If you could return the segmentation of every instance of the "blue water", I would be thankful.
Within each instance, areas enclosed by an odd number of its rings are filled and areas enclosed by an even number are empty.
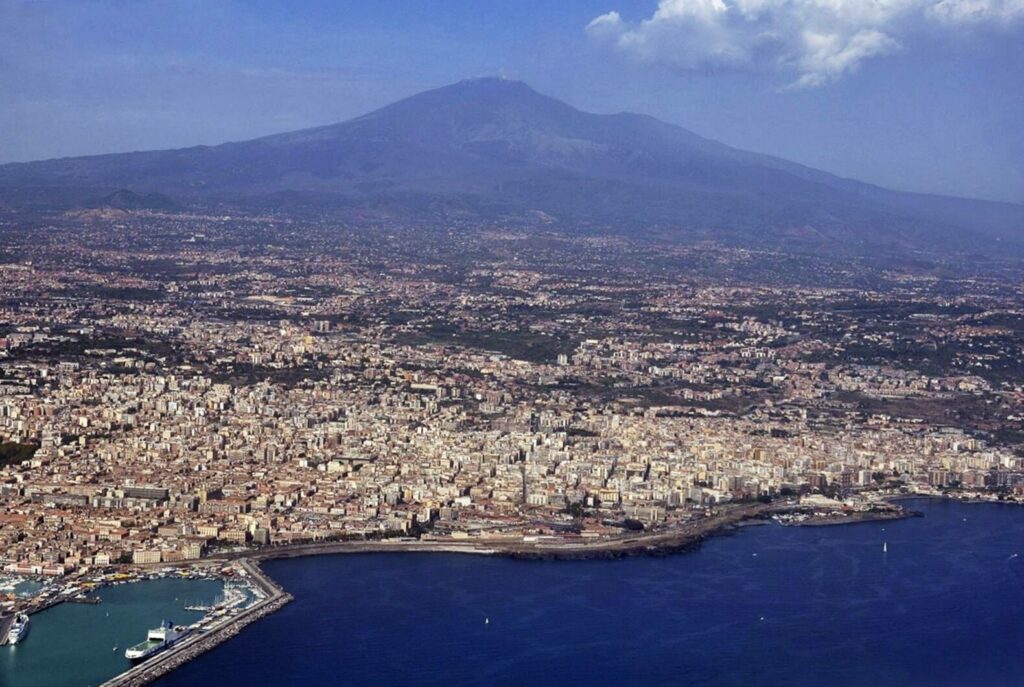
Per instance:
[[[1024,507],[916,501],[907,504],[926,513],[925,518],[824,528],[755,527],[709,541],[697,552],[660,558],[637,558],[615,561],[535,562],[453,555],[380,554],[321,557],[268,563],[265,569],[296,596],[295,602],[158,683],[159,687],[205,684],[294,685],[782,685],[1024,685]]]

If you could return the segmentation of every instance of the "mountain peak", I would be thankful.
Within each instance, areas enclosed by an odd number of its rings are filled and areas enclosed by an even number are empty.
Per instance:
[[[534,91],[529,85],[522,81],[499,75],[491,75],[493,76],[470,77],[451,84],[447,87],[454,88],[505,88],[511,90],[521,90]]]
[[[808,244],[864,250],[871,247],[979,249],[999,239],[999,249],[1024,249],[1024,208],[895,193],[846,180],[778,159],[738,150],[644,115],[593,115],[538,92],[522,81],[493,76],[469,79],[418,94],[343,123],[217,146],[0,165],[0,203],[19,198],[82,203],[100,197],[106,203],[134,207],[162,204],[151,193],[170,194],[180,202],[230,201],[262,207],[291,202],[343,207],[365,206],[419,217],[430,208],[454,206],[482,217],[532,217],[538,210],[571,226],[593,224],[641,233],[651,229],[671,235],[745,245]]]
[[[417,94],[384,108],[384,110],[407,103],[423,104],[472,103],[482,106],[513,102],[520,102],[533,106],[537,106],[542,103],[557,104],[563,107],[569,107],[554,98],[540,94],[525,82],[500,76],[488,76],[468,79]]]
[[[462,93],[475,96],[492,96],[512,98],[520,97],[535,98],[549,98],[539,93],[526,82],[502,76],[486,76],[466,79],[435,90],[444,93]]]

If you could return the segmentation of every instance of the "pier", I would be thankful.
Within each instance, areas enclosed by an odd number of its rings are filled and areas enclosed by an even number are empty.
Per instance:
[[[194,633],[177,644],[104,683],[101,687],[138,687],[148,684],[238,634],[245,626],[278,610],[292,600],[292,596],[264,573],[255,562],[249,559],[239,560],[239,565],[263,594],[257,602],[234,615],[227,616],[203,631]]]
[[[215,609],[213,605],[186,605],[183,610],[189,611],[207,613]]]
[[[5,646],[7,643],[8,632],[14,620],[15,616],[14,614],[4,616],[0,617],[0,646]]]

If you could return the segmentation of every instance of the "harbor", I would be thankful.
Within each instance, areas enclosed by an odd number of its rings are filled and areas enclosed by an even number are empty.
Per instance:
[[[31,630],[18,645],[0,647],[0,683],[7,687],[77,687],[99,684],[131,668],[125,650],[146,638],[147,632],[165,619],[185,626],[201,623],[212,614],[186,610],[188,606],[216,607],[214,613],[229,613],[225,600],[234,605],[234,594],[225,593],[225,588],[237,587],[247,591],[237,599],[242,606],[258,600],[254,592],[248,592],[249,582],[235,572],[239,566],[216,566],[138,571],[109,571],[91,578],[89,591],[83,598],[101,601],[97,603],[78,599],[83,581],[54,581],[30,586],[31,595],[18,597],[14,602],[21,611],[29,614]],[[6,627],[11,620],[8,614],[0,622]]]
[[[104,683],[101,687],[138,687],[148,684],[236,635],[246,626],[279,609],[292,600],[292,596],[262,572],[256,563],[247,559],[239,561],[240,572],[254,584],[251,588],[255,596],[254,602],[243,607],[239,601],[233,606],[222,604],[209,608],[209,615],[197,624],[189,636],[130,670]]]

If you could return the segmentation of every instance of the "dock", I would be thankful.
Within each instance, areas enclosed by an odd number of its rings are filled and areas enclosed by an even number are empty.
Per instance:
[[[14,620],[15,616],[12,614],[0,617],[0,646],[5,646],[7,643],[8,632]]]
[[[102,684],[101,687],[139,687],[150,683],[233,637],[246,626],[278,610],[291,601],[293,597],[262,571],[256,562],[249,559],[241,559],[239,564],[263,595],[257,602],[234,615],[228,615],[203,631],[194,633],[165,651]]]

